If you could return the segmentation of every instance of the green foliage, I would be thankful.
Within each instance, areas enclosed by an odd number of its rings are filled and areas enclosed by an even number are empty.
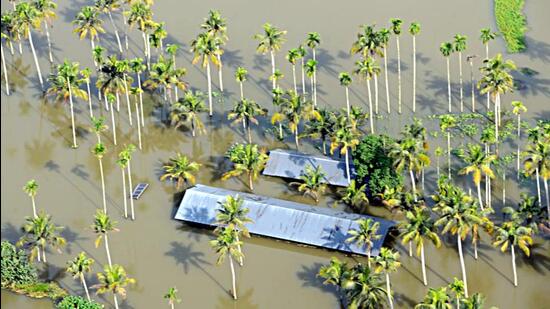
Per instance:
[[[35,267],[29,261],[28,257],[24,251],[16,248],[16,247],[7,241],[1,241],[1,284],[2,288],[11,287],[18,285],[29,284],[35,283],[37,280],[37,273]]]
[[[353,160],[358,181],[363,184],[367,184],[369,189],[370,196],[376,196],[384,192],[385,187],[394,188],[401,185],[403,181],[402,176],[397,173],[393,167],[393,159],[388,156],[389,148],[394,142],[393,138],[383,135],[367,135],[359,144],[353,152]]]
[[[495,0],[495,13],[497,25],[506,42],[508,51],[514,53],[523,51],[526,48],[524,35],[527,29],[526,24],[526,19],[522,12],[525,0]]]
[[[67,295],[67,292],[60,287],[57,283],[53,282],[36,282],[32,283],[16,286],[14,290],[17,293],[23,294],[33,298],[49,298],[55,300],[63,297]]]
[[[61,302],[59,302],[56,306],[57,309],[99,309],[103,308],[103,306],[93,301],[89,301],[79,296],[75,296],[71,295],[63,298]]]

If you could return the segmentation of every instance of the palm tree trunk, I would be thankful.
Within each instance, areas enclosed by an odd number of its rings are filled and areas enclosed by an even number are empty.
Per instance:
[[[369,115],[371,134],[374,134],[374,123],[373,112],[372,99],[371,92],[370,81],[371,80],[367,79],[368,101],[369,99]]]
[[[448,176],[450,180],[451,178],[451,154],[450,137],[450,132],[447,132],[447,151],[448,169]]]
[[[390,98],[389,90],[388,77],[387,58],[387,48],[385,44],[383,47],[384,66],[385,80],[386,97],[387,109],[388,114],[391,113]]]
[[[23,52],[22,49],[22,42],[21,37],[19,33],[17,33],[17,37],[18,45],[19,53],[21,56]]]
[[[40,67],[36,53],[33,42],[32,36],[32,32],[29,27],[27,34],[29,42],[33,56],[36,67],[39,80],[41,87],[42,90],[44,87],[43,79],[41,73]]]
[[[426,271],[425,258],[424,247],[422,243],[420,248],[421,254],[421,260],[422,268],[423,282],[426,287],[428,285],[427,280]]]
[[[112,266],[112,262],[109,248],[108,237],[107,233],[104,234],[105,242],[105,247],[108,260],[109,266]]]
[[[115,309],[119,309],[118,301],[116,293],[113,293],[114,299]]]
[[[520,151],[521,133],[521,128],[520,130],[521,124],[521,120],[519,112],[518,111],[517,120],[517,138],[518,136],[517,145],[517,151],[516,155],[517,159],[517,178],[519,181],[520,173]]]
[[[87,301],[91,301],[91,299],[86,282],[83,274],[81,272],[80,277],[81,281],[85,291],[87,299],[89,300]]]
[[[296,71],[296,69],[295,64],[292,64],[293,81],[294,89],[295,93],[298,94],[297,89]]]
[[[128,163],[127,167],[128,181],[130,193],[131,194],[133,187],[132,183],[131,166],[131,160],[129,160]],[[135,220],[134,201],[132,197],[130,197],[131,218],[133,220]]]
[[[393,309],[394,307],[392,298],[391,293],[391,287],[389,273],[387,272],[385,273],[386,279],[386,286],[388,301],[390,309]]]
[[[412,245],[412,241],[410,241],[408,242],[409,252],[409,256],[412,257],[413,255]]]
[[[506,203],[506,172],[504,169],[502,177],[502,207],[505,207]]]
[[[348,151],[347,149],[345,154],[346,168],[346,177],[347,175],[348,185],[351,181],[351,177],[350,168],[349,160]]]
[[[542,204],[542,199],[540,186],[539,175],[539,170],[538,165],[535,170],[536,176],[537,189],[538,199],[538,205],[541,206]],[[549,215],[550,217],[550,212]]]
[[[211,80],[210,63],[208,62],[206,63],[207,75],[208,90],[209,108],[209,116],[211,117],[213,116],[212,97]]]
[[[478,249],[477,240],[475,241],[473,241],[474,253],[474,259],[477,260],[478,258]]]
[[[486,98],[486,103],[487,109],[489,112],[490,108],[490,95],[491,94],[487,93]],[[485,59],[489,59],[489,48],[488,43],[485,43],[486,57]]]
[[[464,283],[465,296],[468,297],[468,293],[467,282],[466,272],[463,254],[462,249],[462,241],[460,236],[460,232],[458,232],[457,235],[457,242],[460,260],[462,275],[462,276]]]
[[[550,221],[550,201],[549,190],[548,183],[546,179],[543,179],[545,189],[546,201],[547,207],[547,211]]]
[[[70,107],[71,117],[72,130],[73,144],[73,148],[77,148],[78,146],[76,140],[76,131],[74,117],[74,109],[72,96],[72,92],[71,85],[68,79],[67,78],[67,82],[69,94]]]
[[[237,246],[238,252],[241,253],[241,256],[239,258],[239,265],[242,267],[244,264],[243,256],[242,255],[242,249],[240,244],[238,245]],[[237,244],[239,241],[239,237],[237,232],[236,238]]]
[[[124,217],[127,218],[128,216],[127,199],[126,184],[126,180],[125,171],[123,167],[121,170],[122,177],[123,191],[123,197],[124,213]]]
[[[94,37],[90,37],[90,41],[92,53],[93,63],[94,61],[94,65],[97,69],[98,64],[95,58],[94,56],[93,58],[93,52],[95,49],[95,44],[93,38]]]
[[[45,246],[43,246],[42,249],[42,261],[43,263],[47,263],[46,257],[46,253]]]
[[[138,71],[136,74],[137,76],[139,92],[140,109],[141,121],[141,125],[144,126],[144,122],[143,105],[143,99],[141,81],[140,74]]]
[[[138,135],[138,140],[139,148],[141,151],[142,147],[142,143],[141,130],[141,126],[142,124],[140,122],[139,108],[137,98],[135,98],[136,119],[137,123]]]
[[[514,286],[518,286],[517,274],[516,267],[515,254],[515,250],[514,245],[511,245],[511,246],[512,264],[514,280]]]
[[[398,64],[397,62],[398,68],[398,112],[401,113],[401,103],[402,99],[401,82],[401,70],[400,51],[400,45],[399,36],[396,36],[397,52]]]
[[[240,95],[242,101],[244,98],[243,82],[239,82],[240,90]]]
[[[425,191],[425,170],[424,168],[420,170],[421,174],[421,181],[422,191]]]
[[[150,64],[148,56],[147,39],[147,37],[144,31],[142,33],[142,37],[144,45],[144,56],[147,60],[147,65],[148,69],[150,68]]]
[[[450,69],[450,60],[448,55],[446,58],[447,69],[448,91],[448,112],[450,113],[452,112],[451,97],[451,88]]]
[[[349,93],[349,89],[347,85],[345,88],[346,99],[347,115],[348,119],[350,116],[350,110]]]
[[[482,200],[481,189],[480,182],[478,182],[476,183],[478,198],[478,200],[480,204],[481,209],[484,210],[484,208]]]
[[[2,62],[2,68],[4,72],[4,77],[6,89],[6,93],[8,96],[10,95],[10,91],[8,77],[8,72],[6,66],[5,56],[4,53],[3,45],[0,41],[1,60]]]
[[[123,18],[124,28],[124,34],[125,46],[125,50],[128,51],[129,47],[128,37],[127,30],[127,22],[126,17],[123,12],[121,14]]]
[[[115,93],[116,97],[116,109],[118,113],[120,110],[120,99],[118,91]]]
[[[416,108],[416,38],[413,34],[412,39],[413,37],[413,113],[415,112]]]
[[[475,112],[475,91],[473,69],[473,61],[470,60],[470,70],[471,88],[471,92],[472,108],[472,112],[476,113]]]
[[[123,52],[121,42],[118,31],[117,27],[113,20],[111,12],[109,10],[108,15],[108,16],[112,26],[113,26],[117,42],[120,54],[121,53]]]
[[[37,213],[36,209],[35,200],[34,196],[31,196],[31,199],[33,211],[33,217],[36,218],[37,218]]]
[[[114,114],[114,108],[112,103],[110,103],[110,108],[112,124],[113,140],[114,145],[117,145],[116,134],[116,128]]]
[[[37,253],[37,261],[40,262],[41,262],[41,255],[40,246],[38,246],[36,247]]]
[[[229,259],[231,271],[232,277],[232,294],[234,299],[236,300],[237,298],[236,282],[235,273],[232,256],[229,253]]]
[[[124,74],[123,77],[125,90],[125,94],[127,103],[128,113],[129,122],[130,126],[133,126],[131,111],[131,107],[130,102],[129,93],[127,81],[126,74]]]
[[[44,25],[47,41],[48,48],[49,58],[50,63],[53,63],[53,58],[51,42],[50,38],[49,27],[47,22],[45,18],[44,21]]]
[[[305,98],[306,92],[305,76],[304,67],[304,59],[302,56],[301,61],[301,70],[302,88],[302,94]]]
[[[93,117],[92,101],[91,96],[90,84],[90,80],[88,79],[87,78],[86,83],[88,97],[89,109],[90,113],[90,117]]]
[[[298,131],[298,127],[296,127],[295,132],[295,139],[296,149],[299,150],[299,142]]]
[[[253,185],[252,172],[248,172],[249,187],[252,192],[254,189]]]
[[[377,74],[375,74],[374,77],[374,81],[375,87],[374,91],[375,105],[375,112],[378,116],[378,105],[379,107],[378,100],[378,96],[379,98],[378,91],[378,83]]]
[[[217,58],[219,63],[218,72],[219,81],[220,91],[222,92],[224,91],[223,82],[223,76],[222,71],[223,63],[222,65],[221,55],[219,54],[218,53]]]
[[[495,109],[495,116],[494,114],[495,120],[495,137],[496,141],[495,146],[498,150],[499,134],[498,136],[499,131],[498,126],[499,128],[498,117],[499,112],[498,107],[500,103],[500,94],[498,93],[496,94]]]
[[[371,245],[367,246],[367,264],[370,269],[371,266],[371,248],[370,246]]]
[[[275,59],[274,52],[272,49],[270,52],[271,57],[272,75],[273,77],[275,74]],[[275,78],[273,78],[272,83],[272,88],[275,89],[276,87],[276,83]]]
[[[437,176],[439,179],[440,175],[440,164],[439,155],[436,159],[436,170]]]
[[[103,167],[102,160],[100,159],[98,159],[100,171],[101,183],[102,191],[102,195],[103,209],[106,214],[107,212],[106,197],[105,188],[105,184]]]
[[[416,189],[415,178],[414,173],[412,169],[409,169],[409,173],[411,178],[412,189],[415,202],[417,201],[416,193]]]
[[[463,87],[462,68],[462,52],[459,51],[458,53],[459,61],[459,75],[460,93],[460,107],[462,113],[463,111],[464,104],[463,99]]]

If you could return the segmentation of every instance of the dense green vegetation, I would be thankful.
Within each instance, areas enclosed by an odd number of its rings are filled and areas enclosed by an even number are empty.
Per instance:
[[[63,298],[56,306],[57,309],[99,309],[103,308],[103,306],[93,301],[89,301],[79,296],[75,296],[71,295]]]
[[[495,0],[494,5],[496,20],[498,28],[506,42],[508,51],[513,53],[522,51],[526,48],[524,35],[527,30],[526,19],[523,14],[524,0]]]

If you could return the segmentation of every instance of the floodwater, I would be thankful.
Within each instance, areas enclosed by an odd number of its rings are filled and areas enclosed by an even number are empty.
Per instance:
[[[104,159],[109,211],[119,223],[120,232],[111,234],[110,238],[113,261],[124,266],[137,283],[128,293],[124,308],[150,308],[166,304],[162,297],[169,287],[178,286],[183,308],[338,308],[335,289],[324,286],[316,275],[318,268],[333,256],[353,260],[339,253],[256,237],[244,241],[245,266],[237,270],[239,301],[233,301],[228,293],[231,284],[228,264],[216,266],[216,256],[207,243],[214,236],[209,232],[171,219],[182,194],[170,184],[158,182],[162,163],[178,151],[203,164],[197,182],[239,190],[246,190],[245,183],[235,179],[223,182],[219,180],[224,167],[222,156],[229,145],[244,140],[239,126],[229,127],[224,115],[238,95],[238,86],[233,77],[234,68],[242,65],[249,70],[249,79],[245,84],[245,95],[270,108],[269,58],[255,53],[256,42],[252,38],[266,21],[289,31],[283,51],[297,46],[309,31],[318,31],[323,39],[319,51],[318,93],[320,106],[345,107],[344,92],[336,78],[340,71],[351,71],[354,59],[347,53],[360,24],[373,23],[386,26],[390,17],[405,19],[405,29],[413,19],[421,23],[422,31],[417,40],[418,62],[418,117],[422,117],[429,128],[436,128],[425,116],[447,112],[445,63],[438,51],[439,44],[459,32],[469,37],[467,54],[478,53],[477,67],[484,52],[477,38],[479,29],[488,26],[495,28],[490,1],[398,1],[394,0],[352,1],[197,1],[164,0],[154,4],[155,20],[166,22],[170,37],[164,42],[184,45],[176,62],[189,70],[186,79],[193,89],[207,90],[204,71],[190,63],[189,42],[199,31],[199,25],[211,8],[219,9],[227,19],[229,39],[224,56],[225,99],[215,105],[216,114],[212,120],[206,119],[208,134],[192,139],[190,133],[166,128],[158,122],[160,97],[146,98],[146,127],[143,133],[144,149],[136,152],[132,161],[133,183],[145,182],[151,185],[136,204],[137,221],[133,222],[122,218],[122,188],[120,171],[115,163],[115,155],[125,143],[137,143],[135,127],[129,127],[124,106],[118,116],[119,146],[114,148],[108,131],[105,136],[109,153]],[[102,206],[98,162],[90,152],[96,136],[87,132],[88,122],[87,102],[76,103],[79,149],[70,149],[71,133],[68,106],[42,99],[30,51],[25,45],[25,55],[7,56],[9,74],[14,94],[8,97],[2,90],[1,119],[1,223],[2,239],[17,241],[24,218],[31,214],[30,200],[20,189],[27,180],[35,178],[40,186],[36,206],[53,215],[54,222],[67,227],[63,233],[69,244],[62,254],[49,253],[48,267],[43,269],[43,279],[56,280],[72,293],[83,294],[80,284],[64,272],[65,262],[83,250],[96,260],[95,273],[107,262],[103,247],[94,248],[94,235],[90,227],[95,209]],[[518,256],[519,287],[513,288],[510,255],[493,249],[485,236],[480,247],[479,261],[474,260],[470,246],[466,245],[466,262],[470,292],[481,292],[487,296],[487,304],[505,308],[542,308],[550,302],[548,283],[550,260],[548,240],[537,239],[530,258]],[[520,90],[503,98],[503,107],[520,98],[530,108],[525,118],[533,124],[535,119],[550,119],[550,37],[546,12],[550,11],[550,3],[542,0],[527,1],[526,11],[529,27],[526,54],[504,56],[539,73],[531,76],[516,75],[522,86]],[[69,24],[80,7],[93,1],[59,1],[59,17],[51,34],[57,63],[67,58],[93,68],[88,41],[78,41]],[[422,285],[419,259],[408,257],[405,248],[398,243],[394,245],[401,252],[403,267],[391,277],[397,308],[410,308],[420,301],[428,289]],[[410,98],[412,81],[411,40],[407,33],[401,36],[403,80],[403,115],[385,113],[385,98],[381,87],[381,117],[376,124],[377,131],[395,134],[412,119]],[[429,286],[445,285],[461,275],[454,239],[448,239],[441,248],[426,247]],[[254,193],[308,203],[312,202],[288,189],[286,181],[261,176]],[[48,301],[34,301],[2,291],[1,306],[7,308],[52,308]],[[269,149],[276,147],[294,147],[291,136],[281,143],[265,132],[266,125],[254,132],[254,140]],[[393,39],[389,50],[392,109],[397,107],[396,49]],[[45,36],[36,34],[34,38],[44,75],[49,72]],[[354,83],[350,101],[367,109],[365,84]],[[520,190],[532,190],[532,184],[507,182],[509,203],[517,203]],[[291,88],[291,69],[281,52],[277,57],[277,65],[286,76],[282,83],[285,88]],[[106,21],[102,43],[111,51],[116,50],[112,27]],[[134,29],[130,38],[130,55],[141,55],[141,38]],[[303,140],[303,151],[318,153],[318,142]],[[433,192],[435,172],[433,168],[427,174],[427,192]],[[505,52],[503,41],[499,39],[491,44],[491,52]],[[452,59],[453,82],[458,84],[458,64],[455,55]],[[386,210],[372,207],[371,212],[379,216],[392,217]],[[112,306],[112,298],[108,295],[94,297]],[[108,115],[98,106],[98,98],[94,97],[95,113]],[[333,204],[332,198],[323,198],[318,206]],[[465,86],[469,80],[469,68],[464,64]],[[95,277],[88,276],[90,286],[97,282]],[[455,86],[455,112],[459,108]],[[118,26],[123,27],[120,15],[116,14]],[[2,10],[12,7],[3,0]],[[214,90],[219,82],[213,73]],[[495,197],[502,185],[497,181]],[[469,184],[469,177],[461,182]]]

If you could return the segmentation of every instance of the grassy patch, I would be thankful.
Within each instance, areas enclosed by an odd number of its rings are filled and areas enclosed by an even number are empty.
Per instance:
[[[523,51],[526,48],[524,35],[527,29],[525,16],[523,14],[524,0],[495,0],[495,15],[498,28],[506,42],[508,51],[514,53]]]

